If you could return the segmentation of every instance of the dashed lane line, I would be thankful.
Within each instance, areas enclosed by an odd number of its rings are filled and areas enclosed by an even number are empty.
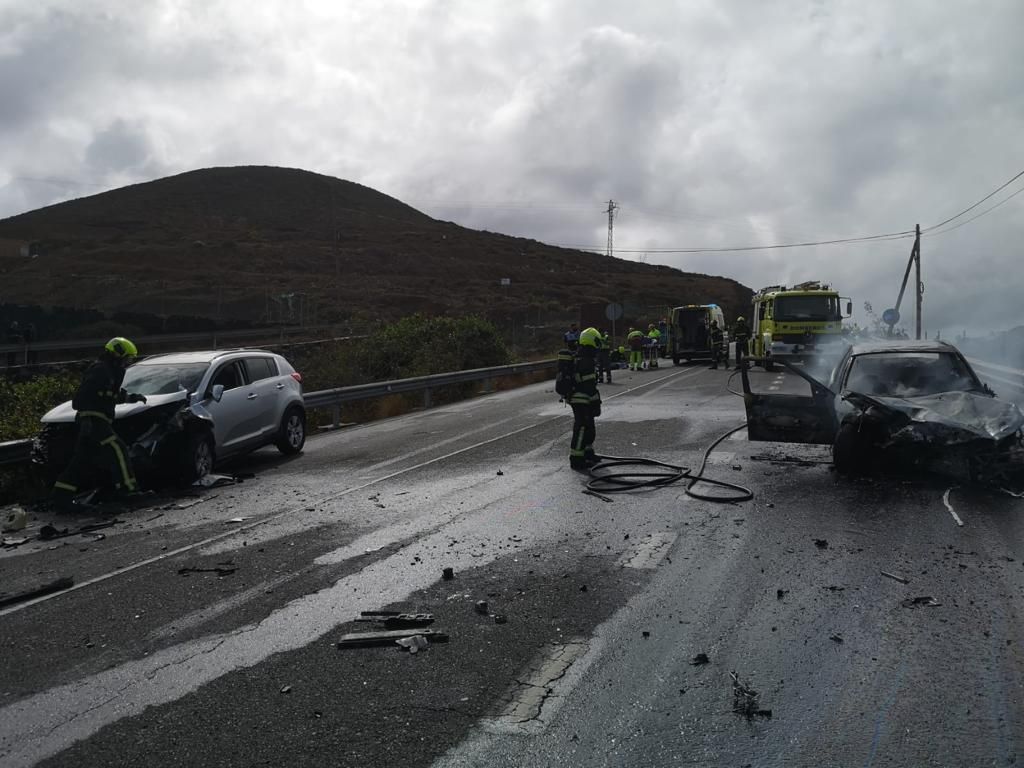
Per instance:
[[[251,523],[235,527],[228,531],[180,547],[77,583],[63,591],[46,595],[0,610],[0,618],[39,604],[134,571],[144,567],[246,532],[273,521],[299,513],[307,507],[330,502],[372,486],[490,444],[568,417],[560,414],[526,426],[516,429],[474,444],[393,472],[358,485],[308,501]],[[628,388],[607,398],[611,400],[642,389],[677,378],[689,379],[703,373],[703,368],[692,372],[680,371]]]

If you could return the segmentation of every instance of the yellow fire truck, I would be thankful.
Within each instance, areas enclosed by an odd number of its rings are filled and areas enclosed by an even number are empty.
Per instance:
[[[774,360],[799,361],[820,354],[831,344],[841,340],[842,320],[852,314],[852,301],[841,296],[827,284],[816,281],[809,281],[791,287],[771,286],[761,289],[753,298],[753,317],[750,346],[752,356],[764,359],[766,370],[774,370]],[[845,300],[845,309],[840,303]]]

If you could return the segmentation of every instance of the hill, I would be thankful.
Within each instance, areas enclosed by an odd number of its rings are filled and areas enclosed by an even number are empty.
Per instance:
[[[250,166],[198,170],[62,203],[0,220],[0,302],[85,307],[114,311],[188,315],[249,321],[374,322],[417,312],[483,315],[527,323],[575,316],[581,305],[621,300],[634,307],[637,319],[656,316],[667,306],[712,300],[723,305],[729,318],[749,310],[751,291],[735,281],[546,245],[537,241],[470,229],[431,218],[397,200],[358,184],[297,169]]]

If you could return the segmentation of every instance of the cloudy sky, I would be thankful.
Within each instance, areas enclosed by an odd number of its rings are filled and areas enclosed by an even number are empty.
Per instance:
[[[894,303],[911,244],[909,239],[793,249],[715,253],[670,253],[686,249],[742,247],[872,235],[933,226],[970,205],[1024,169],[1023,3],[1018,0],[647,0],[434,0],[0,0],[0,217],[129,183],[213,165],[259,164],[293,166],[350,179],[386,192],[438,218],[553,243],[604,249],[607,200],[617,201],[616,254],[736,278],[751,287],[808,279],[828,279],[856,300],[856,319],[865,322],[864,300],[880,310]],[[926,328],[951,336],[964,327],[976,331],[1022,325],[1024,194],[952,231],[934,230],[923,239]],[[1024,186],[1024,177],[953,225],[987,209]]]

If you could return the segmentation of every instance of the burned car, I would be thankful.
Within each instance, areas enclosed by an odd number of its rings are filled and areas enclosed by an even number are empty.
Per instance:
[[[123,384],[125,391],[145,395],[148,402],[117,405],[114,429],[129,446],[133,466],[141,483],[147,487],[177,481],[192,481],[211,472],[216,461],[273,444],[284,454],[299,453],[305,443],[305,413],[300,376],[282,356],[259,350],[234,350],[156,355],[128,367]],[[33,461],[53,478],[69,463],[76,438],[75,411],[68,401],[47,412],[42,419],[42,428],[33,445]]]
[[[831,444],[836,470],[846,474],[861,474],[878,468],[882,462],[930,468],[976,482],[1000,484],[1021,472],[1021,430],[1024,426],[1024,415],[1015,404],[999,399],[978,377],[962,354],[953,346],[944,342],[910,341],[878,341],[853,344],[841,356],[824,384],[803,370],[789,364],[785,366],[810,384],[811,396],[751,391],[748,371],[741,372],[750,440]]]

